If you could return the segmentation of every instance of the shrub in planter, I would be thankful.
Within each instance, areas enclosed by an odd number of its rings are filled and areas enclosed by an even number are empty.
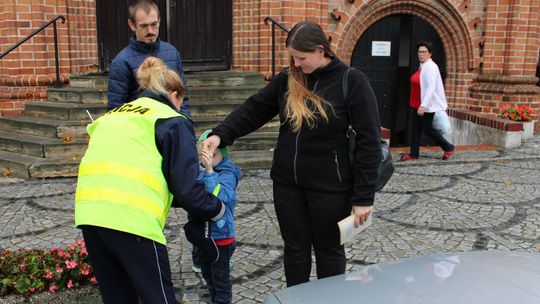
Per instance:
[[[16,251],[13,252],[5,251],[0,254],[0,272],[2,276],[0,279],[0,296],[4,296],[12,294],[17,294],[28,296],[34,293],[44,291],[54,292],[68,288],[75,288],[87,284],[96,284],[96,280],[89,263],[87,251],[83,239],[69,245],[64,248],[54,248],[49,250],[35,249]]]
[[[506,118],[515,121],[527,121],[532,119],[532,114],[534,113],[532,108],[526,105],[517,105],[503,104],[503,105],[500,110],[499,115],[501,118]]]

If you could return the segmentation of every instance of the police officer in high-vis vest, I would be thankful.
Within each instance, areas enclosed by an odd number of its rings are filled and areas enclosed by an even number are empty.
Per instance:
[[[190,121],[179,112],[185,88],[177,73],[169,69],[161,60],[154,57],[148,57],[141,66],[137,74],[140,86],[143,91],[138,99],[112,110],[87,127],[90,138],[88,148],[80,164],[75,202],[75,225],[81,229],[104,303],[167,303],[177,303],[174,296],[170,267],[163,230],[170,207],[182,207],[194,216],[207,220],[219,220],[223,215],[226,207],[215,197],[207,193],[202,183],[197,182],[199,167],[193,127]]]

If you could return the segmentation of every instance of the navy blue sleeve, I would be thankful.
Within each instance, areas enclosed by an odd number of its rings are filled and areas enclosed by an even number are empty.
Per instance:
[[[177,52],[177,58],[178,63],[177,66],[177,71],[184,85],[185,89],[185,93],[182,105],[181,106],[180,112],[188,117],[192,117],[190,116],[189,101],[189,95],[187,89],[187,82],[181,61],[181,57],[179,53]]]
[[[156,124],[156,145],[163,158],[162,166],[162,170],[171,192],[174,196],[174,200],[173,207],[180,207],[188,211],[191,215],[205,220],[214,219],[221,217],[225,210],[222,210],[223,203],[217,198],[207,192],[203,183],[197,180],[199,169],[199,163],[194,132],[193,127],[189,121],[183,118],[177,117],[164,120],[159,120]]]
[[[113,61],[109,69],[108,92],[108,96],[107,111],[108,111],[117,107],[128,101],[129,87],[130,77],[131,71],[124,65],[124,61],[113,60]]]

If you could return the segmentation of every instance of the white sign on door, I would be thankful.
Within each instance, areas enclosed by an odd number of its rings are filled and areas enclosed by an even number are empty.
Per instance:
[[[382,56],[389,57],[391,54],[391,42],[389,41],[372,41],[372,51],[371,55],[374,56]]]

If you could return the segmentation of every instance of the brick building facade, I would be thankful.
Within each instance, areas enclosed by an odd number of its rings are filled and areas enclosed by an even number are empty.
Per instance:
[[[540,113],[540,88],[536,84],[538,80],[535,76],[538,64],[540,45],[540,0],[315,0],[232,0],[233,11],[232,70],[254,70],[267,74],[271,69],[271,33],[269,25],[263,23],[264,17],[271,16],[290,29],[295,23],[306,19],[320,23],[331,38],[334,49],[343,61],[350,63],[355,47],[362,36],[374,23],[386,17],[400,14],[416,16],[428,22],[440,37],[446,57],[446,76],[445,85],[450,107],[474,113],[495,115],[503,102],[528,104]],[[51,18],[62,14],[67,20],[65,24],[58,23],[59,36],[61,81],[67,82],[69,75],[97,72],[99,67],[95,0],[4,0],[0,6],[0,50],[5,50]],[[53,84],[55,79],[52,28],[48,28],[0,60],[0,115],[15,115],[24,111],[24,100],[44,98],[46,94],[46,86]],[[285,33],[277,29],[276,67],[283,67],[289,63],[284,45]]]

